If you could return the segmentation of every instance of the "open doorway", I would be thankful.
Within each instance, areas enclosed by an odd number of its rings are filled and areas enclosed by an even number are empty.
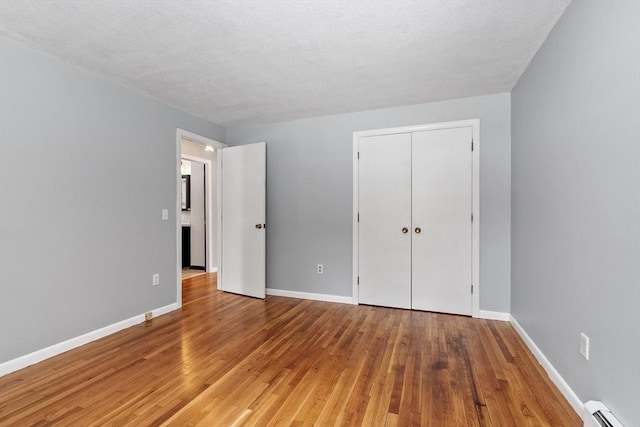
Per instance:
[[[181,306],[182,296],[182,287],[183,265],[189,267],[188,274],[217,272],[220,256],[220,244],[217,231],[220,227],[220,209],[218,190],[219,175],[217,150],[224,148],[225,144],[178,128],[176,142],[177,146],[176,197],[176,253],[177,301]],[[188,248],[188,261],[183,252]],[[183,242],[188,239],[189,243]]]
[[[206,163],[196,160],[190,160],[191,157],[183,154],[180,165],[182,182],[181,201],[181,226],[182,244],[180,249],[181,253],[182,279],[217,270],[217,266],[207,264],[207,231],[208,225],[206,219],[206,196],[208,189],[206,176],[209,172]]]

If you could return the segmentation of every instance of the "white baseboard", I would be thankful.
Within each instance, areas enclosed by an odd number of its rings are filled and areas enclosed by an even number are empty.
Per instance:
[[[484,310],[479,310],[473,317],[491,320],[510,321],[511,317],[510,313]]]
[[[11,360],[4,362],[0,364],[0,377],[65,352],[137,324],[141,323],[145,321],[145,314],[143,313],[121,321],[87,333],[82,335],[45,348]],[[152,310],[153,317],[157,317],[179,308],[177,302],[169,305]]]
[[[303,292],[295,291],[266,288],[266,294],[269,295],[303,299],[322,301],[349,304],[353,303],[351,297],[339,296],[324,294],[320,294]]]
[[[584,404],[557,371],[535,343],[529,336],[513,316],[512,314],[510,317],[510,321],[513,326],[530,350],[547,373],[552,381],[564,396],[577,414],[582,418],[583,412]]]
[[[214,267],[210,269],[209,273],[217,273],[218,269],[218,267]]]

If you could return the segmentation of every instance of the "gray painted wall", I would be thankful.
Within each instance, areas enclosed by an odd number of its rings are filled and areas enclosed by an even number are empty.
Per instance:
[[[500,94],[398,108],[385,109],[263,125],[231,127],[227,131],[227,143],[233,145],[267,141],[267,287],[272,288],[351,297],[352,247],[352,140],[354,131],[441,122],[474,118],[480,118],[481,145],[480,160],[481,233],[480,276],[482,289],[480,305],[482,309],[506,312],[510,310],[510,94]],[[318,263],[324,264],[325,274],[318,275],[315,268]]]
[[[534,59],[512,93],[512,187],[512,313],[582,401],[602,400],[626,426],[640,426],[640,37],[640,3],[636,1],[577,1],[571,4]],[[579,332],[585,332],[591,339],[591,357],[588,362],[579,355]]]
[[[176,301],[176,127],[223,141],[225,136],[223,129],[14,41],[0,38],[0,363],[15,358]],[[160,273],[161,285],[151,287],[152,273]],[[161,208],[169,208],[170,221],[161,221]]]

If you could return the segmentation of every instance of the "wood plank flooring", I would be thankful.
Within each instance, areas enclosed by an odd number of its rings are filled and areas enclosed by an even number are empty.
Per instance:
[[[153,426],[165,425],[186,426],[330,426],[339,425],[390,426],[582,426],[581,421],[543,371],[509,323],[447,315],[367,306],[355,306],[268,296],[264,301],[216,291],[215,273],[184,280],[183,309],[130,328],[9,375],[0,379],[0,426],[107,426],[116,425]]]
[[[181,275],[183,280],[195,276],[206,274],[205,270],[198,269],[194,269],[187,267],[183,267],[182,270]]]

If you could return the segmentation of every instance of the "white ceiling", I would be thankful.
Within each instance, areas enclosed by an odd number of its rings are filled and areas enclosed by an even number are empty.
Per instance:
[[[58,1],[0,0],[0,31],[5,35],[26,42],[63,59],[107,76],[196,115],[224,126],[282,121],[299,118],[412,104],[510,91],[571,0],[426,0],[422,1],[344,0],[264,0],[260,1],[166,0],[62,0]]]

